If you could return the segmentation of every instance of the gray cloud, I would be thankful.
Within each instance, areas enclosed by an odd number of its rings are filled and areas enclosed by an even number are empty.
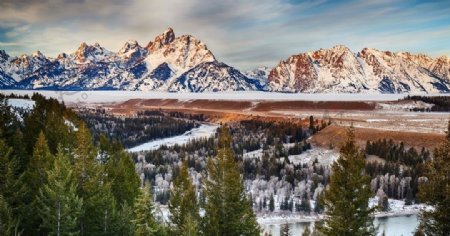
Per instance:
[[[130,1],[108,0],[65,0],[23,1],[5,0],[0,2],[0,47],[5,48],[10,52],[19,51],[26,53],[39,50],[49,55],[54,56],[61,52],[74,52],[81,42],[93,43],[97,42],[115,52],[129,39],[137,39],[143,46],[168,27],[173,27],[177,34],[191,34],[205,42],[218,59],[241,69],[247,69],[261,65],[274,66],[280,60],[301,52],[331,47],[337,44],[345,44],[356,52],[364,47],[374,47],[386,50],[401,51],[405,50],[436,55],[449,52],[450,45],[442,40],[449,39],[450,3],[423,3],[412,5],[406,1],[396,1],[396,5],[389,1],[384,0],[372,1],[347,1],[343,4],[336,1],[237,0],[205,0],[134,0]]]

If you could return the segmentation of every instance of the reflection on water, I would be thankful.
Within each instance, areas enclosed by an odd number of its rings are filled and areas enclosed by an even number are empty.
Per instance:
[[[374,222],[376,226],[379,225],[378,235],[381,235],[384,230],[386,236],[402,236],[412,235],[418,224],[418,219],[416,215],[411,215],[409,216],[400,216],[392,217],[376,218]],[[293,223],[289,224],[292,235],[301,235],[306,227],[313,225],[315,223],[303,222]],[[267,224],[263,226],[264,232],[270,232],[274,236],[279,236],[280,228],[281,224]]]

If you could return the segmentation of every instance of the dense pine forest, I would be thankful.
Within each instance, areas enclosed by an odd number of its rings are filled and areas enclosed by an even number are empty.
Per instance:
[[[138,113],[134,116],[130,117],[119,117],[111,115],[103,109],[80,109],[77,112],[81,118],[85,121],[93,134],[94,140],[98,141],[101,134],[105,134],[111,139],[116,139],[120,141],[125,148],[130,148],[143,143],[154,140],[179,135],[187,131],[199,126],[199,122],[204,121],[204,117],[201,115],[191,115],[178,112],[147,111]]]
[[[410,96],[408,95],[407,97],[402,100],[404,100],[421,101],[426,103],[433,104],[434,105],[430,108],[424,109],[426,108],[417,108],[411,109],[411,111],[432,112],[449,112],[450,110],[450,97],[448,96]]]

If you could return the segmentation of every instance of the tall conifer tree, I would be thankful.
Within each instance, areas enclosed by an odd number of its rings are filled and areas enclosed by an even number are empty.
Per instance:
[[[81,215],[83,200],[77,196],[77,184],[73,175],[69,160],[60,147],[58,151],[53,168],[47,170],[48,182],[41,187],[37,200],[39,208],[39,215],[42,219],[42,223],[41,227],[45,229],[49,232],[49,235],[79,235],[79,230],[77,226],[79,218]]]
[[[135,209],[134,212],[135,218],[131,221],[134,225],[135,232],[135,236],[142,236],[157,235],[158,231],[158,226],[154,214],[153,204],[152,197],[150,193],[150,187],[147,185],[146,187],[142,188],[138,197],[134,205]]]
[[[205,211],[203,233],[207,235],[260,235],[261,230],[257,222],[249,200],[245,194],[239,167],[236,162],[231,147],[231,138],[226,127],[222,127],[220,131],[219,144],[219,148],[215,159],[211,158],[208,160],[207,167],[208,178],[206,179],[204,189],[206,197]]]
[[[24,234],[39,234],[41,221],[39,217],[37,204],[36,200],[40,189],[46,184],[48,178],[47,173],[51,168],[54,161],[43,132],[40,132],[33,151],[33,154],[30,159],[26,170],[21,178],[23,194],[23,205],[21,211],[24,219],[28,219],[23,222],[25,230]]]
[[[347,140],[340,149],[340,157],[332,166],[332,174],[330,183],[323,197],[325,209],[325,217],[324,221],[317,225],[319,231],[326,235],[347,236],[360,236],[375,235],[376,231],[373,222],[373,214],[374,208],[369,208],[368,201],[371,195],[370,184],[370,177],[364,173],[365,163],[364,155],[355,143],[353,128],[349,128]]]
[[[110,183],[106,181],[106,177],[104,169],[97,159],[97,151],[93,144],[91,135],[84,123],[80,123],[76,137],[77,141],[73,157],[74,161],[75,174],[78,182],[78,194],[83,200],[83,208],[80,220],[80,235],[106,234],[108,230],[108,222],[112,220],[112,215],[114,204],[110,189]]]
[[[189,177],[187,162],[183,162],[179,174],[175,180],[173,184],[173,188],[171,192],[171,197],[169,203],[170,216],[170,220],[172,225],[172,233],[175,235],[188,235],[192,236],[197,235],[200,219],[198,202],[197,200],[195,187]]]
[[[425,164],[424,175],[427,177],[428,181],[419,185],[419,198],[425,203],[433,206],[435,210],[421,212],[420,217],[420,224],[421,230],[427,235],[450,235],[450,157],[450,122],[449,120],[446,138],[442,144],[435,150],[433,158]]]

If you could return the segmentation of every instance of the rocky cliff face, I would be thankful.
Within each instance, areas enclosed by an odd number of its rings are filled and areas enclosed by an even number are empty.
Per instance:
[[[449,92],[450,85],[449,74],[449,61],[445,58],[433,59],[424,55],[412,55],[408,53],[399,53],[385,52],[374,49],[366,48],[360,52],[354,53],[344,46],[336,46],[330,49],[321,49],[317,51],[298,54],[280,62],[270,73],[268,78],[270,87],[273,91],[294,92],[307,92],[311,93],[318,92],[349,93],[371,92],[392,93],[417,93],[421,92],[432,93]]]

